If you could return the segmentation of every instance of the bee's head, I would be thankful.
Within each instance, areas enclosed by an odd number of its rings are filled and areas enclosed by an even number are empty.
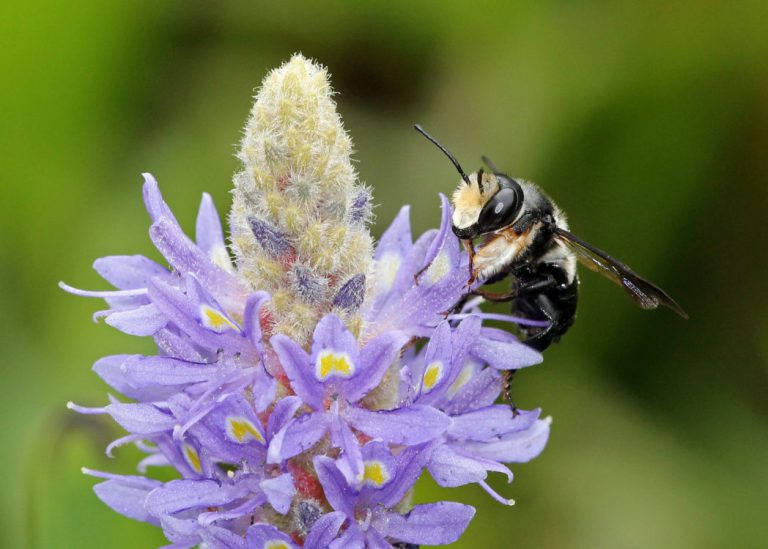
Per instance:
[[[469,239],[507,227],[513,223],[522,209],[524,196],[522,189],[518,182],[512,178],[502,173],[486,173],[482,169],[468,177],[469,183],[462,181],[454,192],[452,198],[454,209],[452,221],[453,225],[453,231],[460,239]]]
[[[493,171],[487,174],[483,169],[467,176],[453,155],[443,146],[423,130],[420,125],[416,125],[415,129],[421,133],[441,150],[452,162],[462,177],[458,187],[453,193],[452,200],[454,208],[452,221],[454,234],[461,239],[470,240],[478,236],[499,230],[512,224],[522,209],[524,198],[524,194],[520,185],[516,180],[498,171],[488,159],[483,159]]]

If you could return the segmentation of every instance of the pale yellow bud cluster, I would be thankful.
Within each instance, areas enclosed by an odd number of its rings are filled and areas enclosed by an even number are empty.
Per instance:
[[[360,183],[350,160],[352,144],[337,112],[327,72],[323,67],[299,54],[268,74],[256,96],[238,153],[244,167],[234,178],[233,204],[230,219],[232,245],[237,261],[237,271],[254,290],[265,290],[274,296],[270,305],[275,332],[281,332],[304,344],[309,341],[314,326],[321,316],[329,312],[337,313],[356,334],[360,328],[359,305],[368,285],[360,282],[366,280],[372,260],[372,240],[367,227],[371,217],[371,195],[369,189]]]

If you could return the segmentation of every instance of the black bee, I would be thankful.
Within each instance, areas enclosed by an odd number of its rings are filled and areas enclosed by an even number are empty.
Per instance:
[[[470,256],[469,285],[476,280],[489,284],[511,277],[511,289],[505,293],[491,293],[476,289],[473,293],[493,302],[512,302],[512,313],[528,319],[546,321],[544,327],[522,326],[523,343],[541,352],[561,338],[575,321],[578,298],[577,260],[621,286],[640,307],[651,310],[663,304],[684,318],[688,318],[686,312],[663,290],[634,272],[627,266],[569,232],[565,215],[539,187],[530,182],[510,177],[497,169],[489,159],[482,157],[491,172],[480,170],[467,176],[453,155],[417,124],[416,129],[440,149],[454,164],[462,179],[452,197],[453,208],[453,232],[462,242]]]

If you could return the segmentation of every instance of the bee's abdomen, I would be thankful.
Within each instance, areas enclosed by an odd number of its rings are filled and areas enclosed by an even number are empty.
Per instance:
[[[542,351],[560,339],[574,323],[578,300],[578,279],[573,279],[570,283],[564,282],[542,292],[521,296],[512,302],[512,314],[528,319],[546,321],[550,323],[548,327],[523,327],[521,330],[526,339],[522,342],[537,350]],[[555,265],[550,269],[558,269]],[[560,277],[564,273],[557,273]]]

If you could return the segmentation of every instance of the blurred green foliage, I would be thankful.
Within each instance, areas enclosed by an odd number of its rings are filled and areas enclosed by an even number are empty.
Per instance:
[[[449,163],[409,127],[419,121],[457,154],[467,169],[475,169],[484,153],[509,173],[538,181],[570,215],[572,229],[661,284],[690,311],[687,323],[666,311],[640,312],[610,284],[584,272],[579,320],[563,342],[548,351],[545,363],[518,376],[515,391],[520,405],[541,407],[555,418],[549,446],[537,461],[514,467],[517,477],[511,486],[494,485],[517,500],[517,507],[501,508],[475,486],[447,492],[424,480],[418,499],[458,498],[478,506],[478,514],[458,547],[760,547],[768,541],[768,356],[766,308],[768,173],[768,4],[764,2],[371,2],[365,3],[100,2],[7,2],[0,9],[2,75],[0,131],[2,192],[0,203],[0,341],[4,350],[0,389],[4,489],[0,498],[0,547],[151,547],[164,543],[157,529],[118,516],[98,502],[79,466],[130,473],[136,457],[126,448],[108,461],[102,448],[119,433],[107,420],[79,417],[63,408],[69,398],[88,405],[104,402],[106,389],[88,367],[105,354],[149,351],[150,344],[88,321],[100,303],[68,296],[55,287],[60,278],[81,287],[107,287],[88,267],[94,258],[113,253],[154,253],[146,234],[148,223],[140,202],[140,171],[154,172],[179,219],[191,229],[200,193],[207,189],[225,214],[236,145],[255,87],[266,72],[298,50],[330,66],[343,118],[355,139],[361,176],[376,189],[379,234],[403,202],[413,203],[413,224],[419,232],[438,223],[438,192],[450,192],[458,179]]]

